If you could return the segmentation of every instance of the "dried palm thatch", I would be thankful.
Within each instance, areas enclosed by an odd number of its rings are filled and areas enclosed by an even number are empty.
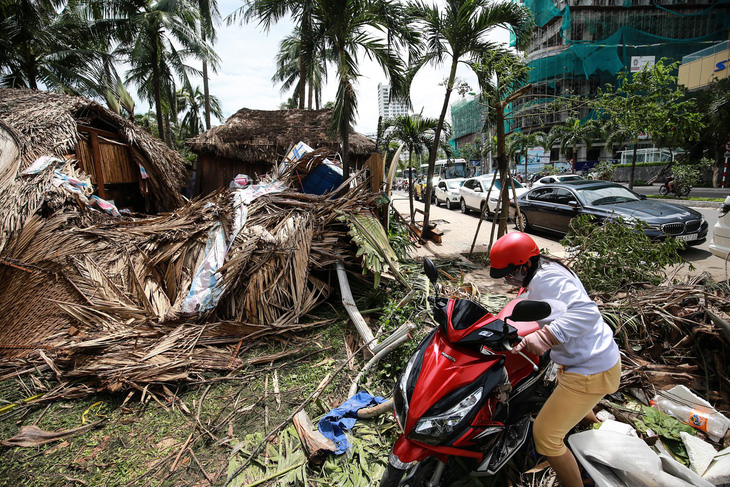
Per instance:
[[[264,161],[272,164],[281,159],[289,148],[300,141],[306,141],[308,145],[314,148],[324,148],[334,152],[338,151],[339,141],[327,134],[332,120],[332,109],[316,110],[280,110],[268,111],[243,108],[230,117],[225,124],[211,129],[187,141],[192,151],[198,154],[209,153],[222,157],[247,161]],[[354,155],[367,156],[375,152],[375,142],[362,135],[353,132],[350,137],[350,153]]]
[[[622,388],[638,388],[646,391],[646,397],[653,397],[655,389],[668,389],[677,384],[682,384],[701,393],[720,410],[730,411],[730,382],[727,378],[727,372],[730,368],[730,359],[726,352],[730,347],[730,317],[725,312],[730,305],[726,291],[716,290],[696,284],[689,283],[681,285],[664,285],[644,290],[600,305],[604,317],[616,330],[616,335],[624,356]]]
[[[338,221],[339,215],[366,212],[374,197],[364,184],[351,188],[344,184],[339,194],[310,195],[288,190],[259,197],[249,205],[247,222],[229,245],[228,255],[218,277],[223,291],[217,305],[200,315],[180,312],[191,285],[192,276],[203,257],[210,232],[222,224],[230,239],[234,208],[231,192],[226,190],[192,202],[171,213],[145,218],[114,218],[78,205],[67,204],[48,216],[42,211],[31,215],[20,230],[11,236],[0,256],[0,282],[8,283],[0,292],[0,358],[0,376],[27,360],[47,363],[61,378],[94,377],[100,388],[115,390],[130,384],[182,379],[201,371],[237,368],[236,350],[243,341],[295,331],[318,324],[302,324],[299,319],[323,301],[331,291],[326,268],[337,261],[352,261],[356,255],[347,236],[347,227]],[[294,166],[283,177],[292,182],[297,172]]]
[[[53,155],[63,159],[74,159],[77,143],[81,140],[80,127],[102,128],[118,135],[118,141],[128,146],[131,160],[141,165],[148,172],[151,189],[159,210],[168,211],[180,206],[184,201],[179,189],[185,186],[187,178],[182,158],[156,138],[99,104],[85,98],[34,90],[1,88],[0,93],[0,144],[8,144],[10,139],[14,140],[20,159],[11,166],[3,160],[0,170],[0,205],[3,209],[1,231],[6,232],[16,232],[26,217],[41,205],[42,194],[28,192],[19,174],[39,157]],[[21,211],[12,212],[12,204],[21,201]]]

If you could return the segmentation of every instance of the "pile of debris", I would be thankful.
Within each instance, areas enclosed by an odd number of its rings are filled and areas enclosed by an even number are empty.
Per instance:
[[[335,262],[355,263],[357,250],[348,235],[348,226],[340,220],[343,215],[370,214],[375,196],[364,183],[356,185],[355,176],[324,196],[299,192],[300,176],[324,160],[323,154],[313,153],[288,167],[278,179],[266,178],[260,184],[243,189],[223,190],[159,216],[134,215],[115,217],[82,204],[77,193],[65,192],[49,183],[54,173],[65,169],[51,166],[35,175],[18,177],[16,184],[33,193],[40,188],[52,188],[43,203],[30,212],[21,229],[11,234],[0,253],[0,281],[6,283],[0,291],[0,377],[15,373],[27,363],[43,364],[65,380],[80,377],[96,379],[95,388],[113,390],[154,382],[184,379],[207,370],[231,370],[241,365],[237,356],[243,342],[324,324],[299,322],[301,318],[331,294],[329,271]]]

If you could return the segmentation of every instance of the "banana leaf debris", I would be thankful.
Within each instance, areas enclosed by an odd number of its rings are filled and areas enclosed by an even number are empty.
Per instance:
[[[256,339],[280,336],[331,322],[301,319],[330,296],[332,285],[330,273],[336,263],[360,265],[346,224],[340,221],[371,214],[376,194],[355,175],[334,191],[319,196],[300,192],[301,180],[330,155],[320,149],[287,166],[275,179],[271,174],[260,178],[260,184],[241,190],[224,189],[188,203],[171,212],[154,216],[129,214],[116,217],[83,204],[79,194],[49,183],[57,172],[74,174],[71,162],[52,165],[34,175],[19,175],[11,189],[16,195],[44,193],[36,207],[28,209],[22,225],[0,242],[0,360],[0,380],[42,367],[51,370],[65,383],[79,379],[79,392],[141,388],[148,384],[189,379],[205,371],[233,370],[242,366],[237,352]]]

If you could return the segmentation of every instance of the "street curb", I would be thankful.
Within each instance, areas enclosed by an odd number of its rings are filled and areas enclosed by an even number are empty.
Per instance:
[[[722,204],[721,202],[709,201],[703,201],[685,200],[675,199],[653,198],[647,198],[648,200],[666,202],[680,205],[695,208],[719,208]]]

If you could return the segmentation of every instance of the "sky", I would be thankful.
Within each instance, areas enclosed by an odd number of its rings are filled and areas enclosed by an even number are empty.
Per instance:
[[[217,28],[217,39],[214,48],[220,58],[220,65],[217,73],[210,73],[210,92],[221,101],[223,113],[226,118],[242,108],[275,110],[291,96],[291,92],[280,93],[280,85],[271,81],[276,68],[275,59],[281,40],[293,31],[293,24],[289,19],[274,25],[267,34],[255,23],[228,26],[224,23]],[[358,112],[355,127],[356,131],[365,134],[375,133],[378,119],[377,87],[379,83],[388,83],[385,74],[376,63],[360,55],[362,75],[356,86],[358,105]],[[425,67],[417,75],[412,85],[411,98],[415,114],[423,111],[424,116],[438,118],[443,104],[444,87],[440,85],[448,74],[448,66],[441,65],[437,68]],[[323,102],[334,101],[336,92],[336,73],[334,68],[330,68],[328,83],[322,93]],[[241,0],[219,0],[218,6],[223,19],[243,4]],[[456,75],[467,82],[473,90],[477,88],[476,77],[465,66],[461,66]],[[495,30],[491,37],[493,41],[508,44],[510,34],[504,30]],[[459,100],[460,96],[455,91],[451,97],[451,102]]]

